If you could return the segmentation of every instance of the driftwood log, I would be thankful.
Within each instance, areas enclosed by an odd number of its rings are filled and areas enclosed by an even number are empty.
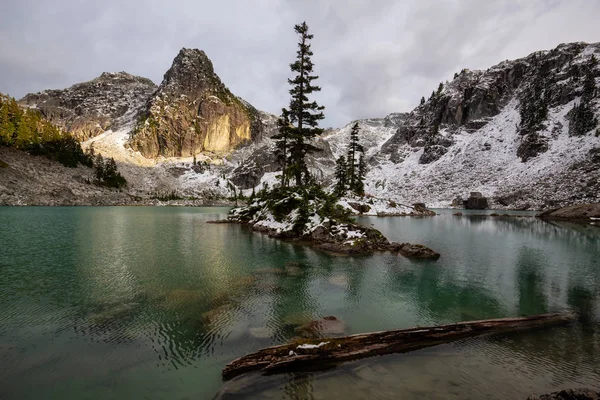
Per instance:
[[[551,313],[525,317],[482,320],[430,327],[423,327],[367,333],[335,338],[312,340],[304,340],[290,344],[268,347],[230,362],[222,371],[223,380],[227,380],[244,373],[257,370],[267,373],[273,373],[306,370],[323,369],[341,362],[386,354],[405,352],[466,338],[485,334],[559,325],[575,319],[575,313]]]

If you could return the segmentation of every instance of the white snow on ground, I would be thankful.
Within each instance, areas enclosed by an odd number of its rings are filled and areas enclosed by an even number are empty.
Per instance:
[[[362,198],[354,196],[345,196],[339,200],[337,204],[350,211],[355,215],[380,216],[405,215],[416,211],[410,206],[398,203],[392,200],[370,196]],[[370,209],[361,213],[355,208],[350,205],[350,203],[357,205],[367,206]]]
[[[456,196],[464,196],[471,191],[478,191],[487,197],[500,193],[506,193],[508,189],[534,184],[545,176],[551,176],[564,170],[565,166],[584,159],[590,149],[600,144],[600,139],[591,135],[577,138],[568,136],[568,122],[565,117],[567,112],[572,108],[573,102],[550,110],[546,135],[550,135],[549,150],[524,164],[515,154],[521,138],[517,133],[517,127],[520,120],[516,100],[513,100],[483,128],[474,133],[468,133],[462,130],[454,136],[455,144],[438,160],[429,164],[418,164],[422,149],[405,146],[406,158],[400,163],[385,162],[369,170],[366,182],[367,192],[377,196],[403,199],[408,203],[425,201],[429,207],[448,206]],[[488,151],[485,144],[492,145]]]
[[[393,136],[397,129],[394,125],[386,123],[387,118],[379,119],[367,119],[359,121],[359,134],[361,144],[365,149],[365,155],[367,158],[372,156],[380,150],[382,145]],[[333,154],[336,159],[340,156],[346,154],[348,144],[350,140],[350,132],[356,121],[354,121],[340,129],[328,132],[323,135],[323,139],[329,143]]]
[[[313,349],[317,349],[330,343],[331,342],[321,342],[317,345],[311,344],[304,344],[297,346],[297,350],[299,349],[304,350]]]

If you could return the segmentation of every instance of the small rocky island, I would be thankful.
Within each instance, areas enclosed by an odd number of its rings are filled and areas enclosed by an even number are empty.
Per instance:
[[[390,242],[381,232],[373,228],[356,224],[351,217],[352,211],[343,205],[348,203],[340,200],[334,195],[326,193],[319,185],[275,189],[261,192],[245,206],[232,209],[227,219],[220,221],[212,221],[212,223],[238,223],[250,226],[253,230],[263,232],[272,237],[299,241],[325,251],[340,254],[369,254],[375,251],[390,251],[407,257],[421,259],[438,259],[440,254],[422,245],[416,244]],[[421,208],[411,210],[412,215],[431,215],[431,211]]]

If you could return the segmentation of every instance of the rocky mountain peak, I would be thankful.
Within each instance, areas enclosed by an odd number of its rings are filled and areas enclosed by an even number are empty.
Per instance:
[[[165,74],[162,82],[160,86],[160,91],[166,94],[173,95],[179,95],[184,94],[189,96],[193,96],[199,92],[210,90],[224,93],[228,90],[214,71],[213,64],[204,51],[197,49],[191,49],[183,48],[175,58],[170,69]]]
[[[46,119],[74,135],[77,139],[82,141],[100,134],[109,129],[117,129],[129,121],[128,117],[137,113],[157,87],[151,80],[124,72],[111,73],[105,72],[98,77],[92,80],[74,85],[68,88],[60,90],[46,90],[42,92],[27,95],[18,102],[25,106],[38,109]]]
[[[211,61],[203,51],[196,49],[184,49],[178,53],[158,89],[139,116],[130,145],[134,149],[140,151],[145,157],[188,157],[205,151],[218,152],[226,152],[259,136],[262,130],[260,115],[256,109],[231,93],[215,72]]]
[[[543,77],[544,97],[548,107],[553,108],[566,105],[580,96],[582,89],[582,71],[590,60],[593,54],[600,57],[600,43],[593,44],[577,43],[562,44],[552,50],[535,52],[526,57],[510,61],[504,61],[484,71],[464,69],[456,74],[451,82],[440,83],[424,103],[415,108],[393,136],[382,147],[381,156],[394,162],[400,162],[406,154],[401,150],[406,143],[414,148],[425,148],[419,162],[424,165],[434,162],[444,155],[454,142],[454,135],[461,132],[475,132],[487,125],[491,119],[499,114],[510,101],[520,102],[523,92],[533,85],[536,77]],[[520,150],[530,158],[545,148],[537,136],[533,137],[528,136],[523,139],[525,146],[534,149],[533,153],[526,149]],[[600,70],[595,70],[595,75],[600,75]]]

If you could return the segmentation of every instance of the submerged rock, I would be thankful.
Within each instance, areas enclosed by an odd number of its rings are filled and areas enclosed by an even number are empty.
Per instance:
[[[272,337],[273,335],[273,331],[271,328],[267,327],[253,327],[248,329],[248,331],[251,336],[258,339],[268,339]]]
[[[207,324],[211,325],[220,319],[230,311],[234,306],[230,304],[224,304],[214,309],[204,312],[201,316],[201,321]]]
[[[348,277],[345,275],[336,275],[338,276],[333,276],[328,279],[328,282],[335,286],[344,287],[348,284]]]
[[[549,394],[539,395],[535,395],[529,396],[527,400],[600,400],[600,391],[596,391],[591,389],[570,389],[554,392]]]
[[[312,321],[307,324],[300,326],[295,329],[296,333],[305,338],[315,338],[336,336],[340,336],[345,334],[346,323],[333,316],[325,316],[327,317]]]

